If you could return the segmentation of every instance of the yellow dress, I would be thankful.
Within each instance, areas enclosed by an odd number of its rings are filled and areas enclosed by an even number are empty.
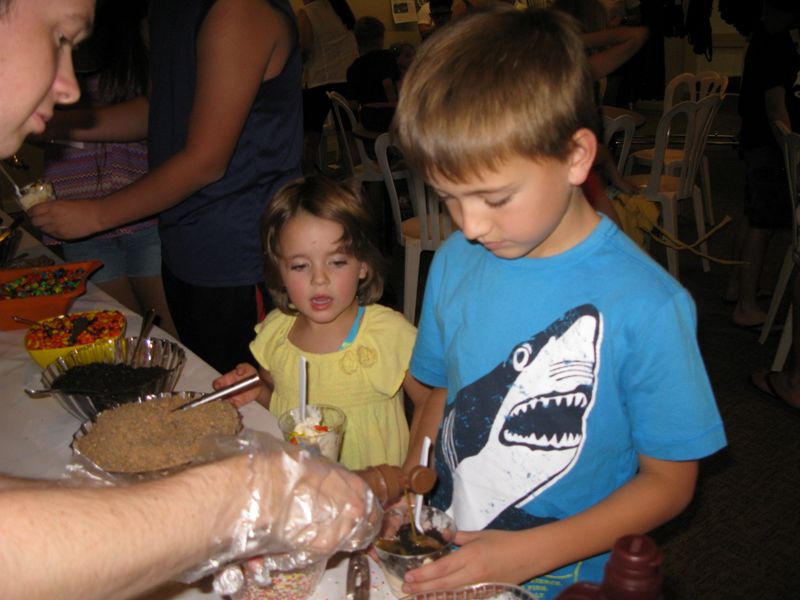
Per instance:
[[[337,406],[345,412],[347,421],[339,462],[352,470],[383,463],[399,465],[404,461],[408,449],[409,431],[403,408],[402,383],[407,372],[417,330],[398,312],[380,305],[371,305],[366,307],[357,333],[351,345],[342,350],[323,354],[304,352],[289,341],[288,334],[296,318],[274,310],[256,327],[257,336],[250,345],[251,352],[261,366],[270,372],[276,384],[269,409],[276,417],[297,406],[299,395],[299,356],[305,356],[308,363],[307,391],[309,404],[328,404]]]

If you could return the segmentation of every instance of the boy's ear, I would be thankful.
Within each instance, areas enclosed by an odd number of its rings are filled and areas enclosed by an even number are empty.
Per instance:
[[[594,163],[597,151],[597,139],[594,133],[590,130],[586,128],[581,128],[572,135],[572,148],[568,160],[570,165],[569,180],[572,185],[581,185],[586,179]]]
[[[366,278],[369,272],[368,265],[366,262],[361,262],[359,273],[359,280],[362,280]]]

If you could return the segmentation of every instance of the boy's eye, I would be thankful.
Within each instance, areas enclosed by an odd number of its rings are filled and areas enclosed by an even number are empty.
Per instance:
[[[490,207],[496,208],[501,206],[505,204],[510,200],[510,196],[499,198],[485,198],[484,200],[486,204]]]

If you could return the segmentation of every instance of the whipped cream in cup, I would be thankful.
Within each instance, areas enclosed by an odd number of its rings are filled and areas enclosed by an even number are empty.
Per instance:
[[[287,442],[294,444],[318,449],[321,455],[333,461],[338,461],[343,436],[346,424],[346,417],[343,411],[335,406],[327,405],[307,405],[305,419],[300,419],[299,408],[295,408],[285,412],[279,417],[278,424]]]

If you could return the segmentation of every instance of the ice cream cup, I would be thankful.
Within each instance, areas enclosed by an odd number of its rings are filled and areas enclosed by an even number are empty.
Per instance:
[[[306,410],[306,417],[304,422],[300,422],[299,408],[295,408],[285,412],[278,418],[278,425],[285,438],[289,443],[318,450],[322,456],[334,461],[338,461],[347,420],[343,411],[335,406],[327,405],[307,405]]]
[[[43,202],[55,199],[54,187],[49,181],[37,180],[26,185],[20,189],[21,194],[18,201],[22,208],[27,211],[34,206]]]
[[[434,561],[448,554],[452,548],[452,543],[457,530],[454,520],[444,512],[431,506],[423,506],[420,515],[420,524],[425,535],[440,539],[441,547],[425,552],[409,554],[392,549],[392,542],[397,540],[401,528],[408,530],[412,516],[408,507],[397,507],[388,511],[384,515],[381,533],[373,546],[386,580],[396,597],[405,597],[402,587],[405,574],[409,571]]]

